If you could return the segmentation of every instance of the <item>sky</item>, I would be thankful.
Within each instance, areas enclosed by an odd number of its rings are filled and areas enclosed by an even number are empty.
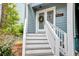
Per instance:
[[[17,2],[16,7],[19,13],[20,17],[19,23],[24,23],[25,17],[24,19],[25,15],[25,4],[23,3],[18,3]]]

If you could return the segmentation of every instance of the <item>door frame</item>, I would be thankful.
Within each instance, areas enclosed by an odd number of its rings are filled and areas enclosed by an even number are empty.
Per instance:
[[[56,19],[55,21],[56,15],[56,6],[52,6],[54,7],[50,7],[42,10],[36,11],[36,32],[42,31],[46,31],[44,30],[46,29],[39,30],[39,26],[38,17],[40,13],[44,13],[44,21],[48,20],[47,19],[47,12],[54,10],[52,11],[54,11],[53,14],[54,19],[53,20],[53,25],[55,25],[55,23]],[[43,27],[45,28],[45,26]]]
[[[39,30],[39,25],[38,18],[40,13],[44,13],[44,18],[45,18],[45,8],[44,10],[40,10],[36,12],[36,32],[42,31],[46,31],[43,29]],[[45,19],[44,19],[44,20],[45,20]]]
[[[56,19],[55,21],[56,17],[56,6],[48,8],[46,10],[46,18],[47,18],[47,12],[54,10],[53,11],[53,20],[52,18],[53,22],[53,25],[55,25]],[[47,20],[47,19],[46,19],[46,20]]]

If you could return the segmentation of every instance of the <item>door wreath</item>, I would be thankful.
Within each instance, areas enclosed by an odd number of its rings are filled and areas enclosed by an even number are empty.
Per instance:
[[[44,21],[44,17],[43,16],[39,16],[39,22],[43,22]]]

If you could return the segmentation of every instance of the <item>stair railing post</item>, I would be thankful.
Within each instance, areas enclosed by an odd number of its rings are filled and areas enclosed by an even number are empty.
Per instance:
[[[22,52],[22,56],[25,56],[25,51],[26,45],[25,47],[26,43],[26,37],[28,24],[28,4],[25,4],[25,13],[26,13],[24,26],[23,35],[23,43]]]

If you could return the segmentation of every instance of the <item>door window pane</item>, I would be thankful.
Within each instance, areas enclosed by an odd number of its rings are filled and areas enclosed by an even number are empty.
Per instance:
[[[44,29],[44,20],[43,22],[40,22],[38,17],[39,25],[39,29]],[[45,20],[44,19],[44,13],[40,13],[39,16],[40,18],[41,16],[40,20],[43,20],[41,19]],[[42,17],[43,17],[43,18],[42,19]]]
[[[47,13],[47,19],[49,22],[53,24],[53,10],[48,12]]]

